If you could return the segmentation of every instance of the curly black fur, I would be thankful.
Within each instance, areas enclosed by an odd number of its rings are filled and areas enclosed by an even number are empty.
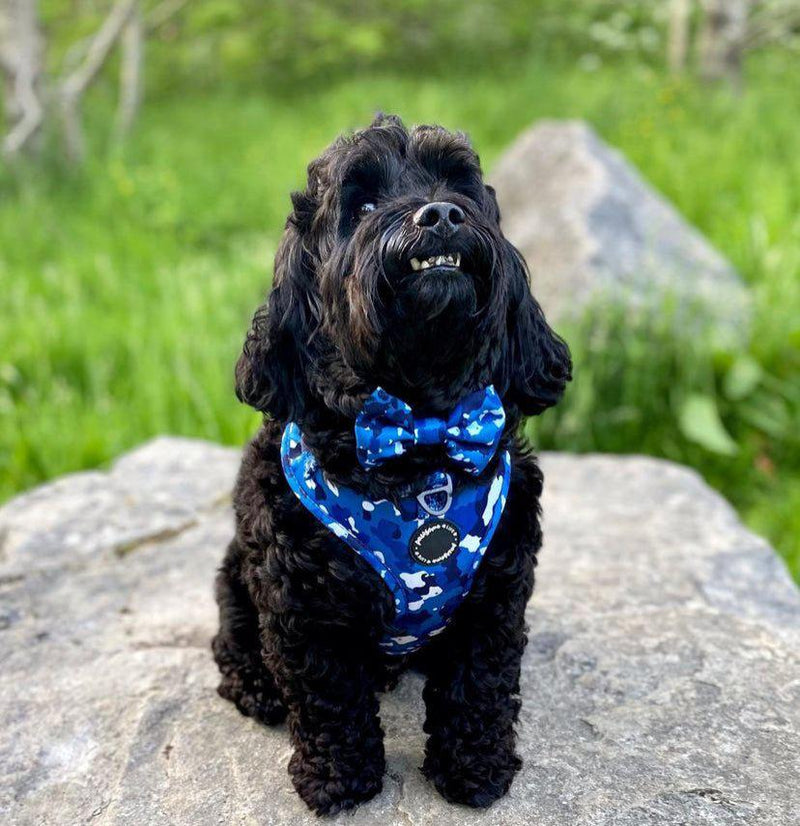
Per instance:
[[[518,715],[520,662],[525,643],[524,610],[533,588],[536,554],[540,546],[539,506],[542,478],[535,459],[514,435],[523,416],[539,413],[558,401],[570,376],[569,350],[548,326],[530,291],[524,261],[500,231],[500,216],[493,190],[483,183],[479,162],[465,137],[431,125],[408,131],[396,117],[379,116],[368,129],[338,140],[309,166],[307,188],[292,195],[293,209],[276,257],[274,286],[266,304],[257,311],[236,369],[238,397],[269,416],[245,451],[234,497],[237,529],[216,580],[221,626],[212,646],[223,677],[218,691],[246,714],[272,725],[287,716],[294,749],[288,769],[299,795],[316,813],[331,814],[373,797],[381,788],[385,760],[376,693],[394,684],[400,671],[411,664],[425,671],[428,744],[422,770],[447,800],[484,808],[505,793],[521,763],[514,750],[514,724]],[[393,599],[372,568],[310,515],[290,491],[280,467],[280,438],[285,422],[294,419],[329,477],[379,498],[401,483],[415,482],[449,461],[441,448],[422,448],[367,474],[356,460],[353,421],[366,396],[379,384],[427,415],[447,413],[465,394],[493,383],[508,413],[503,443],[512,453],[513,472],[507,506],[471,591],[447,629],[412,658],[383,655],[378,645],[393,614]],[[447,201],[462,209],[465,221],[447,240],[412,221],[413,213],[430,201]],[[462,271],[443,276],[412,270],[408,261],[443,251],[461,252]]]

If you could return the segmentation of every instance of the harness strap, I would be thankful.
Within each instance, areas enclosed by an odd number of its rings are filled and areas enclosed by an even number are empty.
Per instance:
[[[393,595],[396,616],[381,646],[388,654],[403,654],[420,648],[428,638],[442,632],[456,609],[470,591],[477,570],[502,516],[510,483],[511,456],[505,450],[497,457],[494,474],[485,482],[460,482],[455,486],[449,473],[440,470],[431,474],[425,490],[399,497],[397,504],[386,499],[370,500],[356,490],[335,483],[324,474],[311,451],[304,445],[301,432],[296,423],[288,423],[283,435],[281,449],[283,471],[290,487],[306,509],[372,567]]]

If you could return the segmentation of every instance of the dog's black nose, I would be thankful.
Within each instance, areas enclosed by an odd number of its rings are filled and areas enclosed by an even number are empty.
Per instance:
[[[448,236],[456,232],[465,220],[464,212],[460,207],[450,202],[431,202],[420,208],[413,216],[414,223],[418,226],[433,230],[443,235]]]

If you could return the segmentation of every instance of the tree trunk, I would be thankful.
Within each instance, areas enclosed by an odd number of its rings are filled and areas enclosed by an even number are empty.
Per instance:
[[[705,80],[712,82],[726,80],[737,88],[741,87],[742,71],[742,59],[747,31],[747,24],[750,0],[703,0],[703,22],[699,38],[699,65],[701,77]]]
[[[36,0],[0,0],[0,66],[4,79],[5,118],[8,130],[2,142],[3,155],[13,156],[32,144],[42,125],[44,114],[39,88],[42,73],[43,41],[38,22]]]
[[[120,37],[121,54],[120,67],[120,94],[116,120],[116,132],[118,137],[123,137],[130,131],[141,103],[144,44],[144,28],[140,4],[137,3]]]
[[[668,38],[668,62],[670,71],[675,74],[683,72],[686,68],[689,40],[689,28],[692,0],[670,0]]]

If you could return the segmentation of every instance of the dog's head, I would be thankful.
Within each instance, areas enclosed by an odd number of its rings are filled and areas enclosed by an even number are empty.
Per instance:
[[[306,190],[292,195],[293,208],[276,256],[274,286],[267,303],[257,311],[236,371],[238,398],[279,419],[303,421],[322,408],[351,418],[366,395],[379,385],[419,409],[442,414],[470,391],[494,383],[512,422],[557,403],[571,374],[567,345],[551,331],[530,291],[525,265],[518,251],[503,237],[494,190],[483,182],[479,160],[464,136],[426,125],[408,131],[398,118],[380,116],[368,128],[336,141],[309,166]]]

